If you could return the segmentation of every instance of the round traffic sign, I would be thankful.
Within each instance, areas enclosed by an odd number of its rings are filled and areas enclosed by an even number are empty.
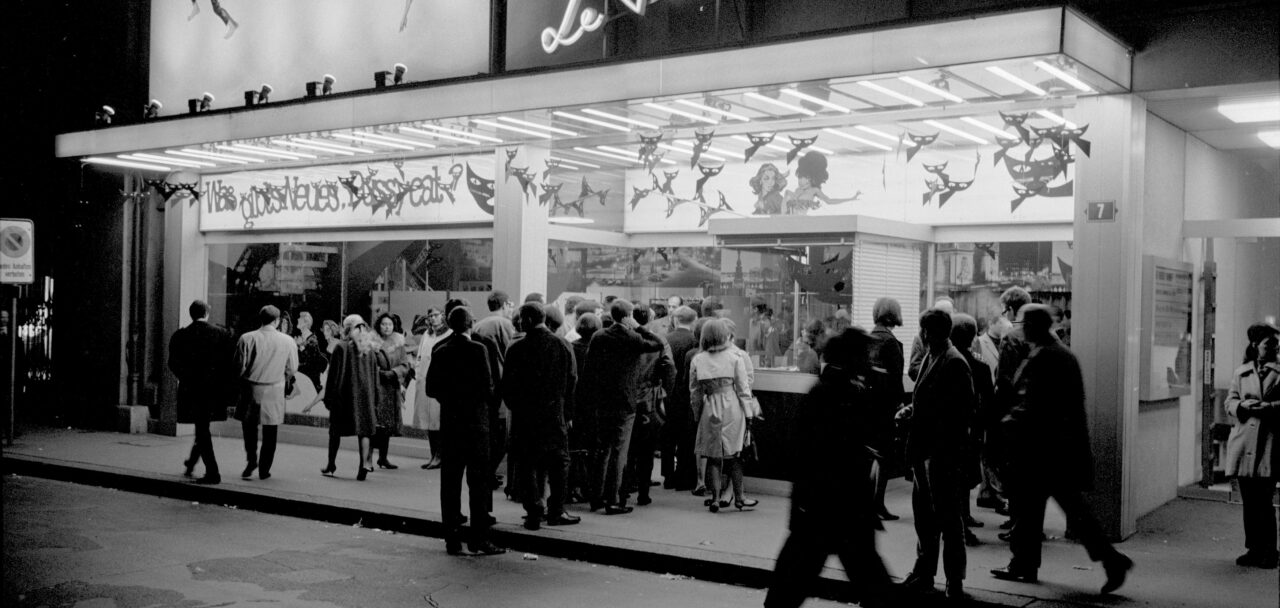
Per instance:
[[[0,233],[0,253],[7,257],[12,257],[16,258],[25,256],[30,249],[32,240],[29,232],[23,226],[6,226]]]

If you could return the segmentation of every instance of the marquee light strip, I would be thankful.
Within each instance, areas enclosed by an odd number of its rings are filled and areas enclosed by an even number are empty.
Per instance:
[[[923,101],[919,100],[907,95],[895,91],[877,83],[869,81],[859,81],[858,84],[866,88],[871,89],[909,104],[918,107],[922,107],[926,105]]]
[[[401,132],[405,132],[416,135],[427,137],[431,137],[450,140],[471,145],[481,145],[483,142],[478,139],[470,139],[447,134],[423,130],[412,127],[402,126],[397,129]]]
[[[986,70],[1030,92],[1040,96],[1048,95],[1043,89],[1020,78],[997,66],[988,66]]]
[[[784,94],[804,100],[834,110],[847,114],[853,112],[850,108],[804,93],[796,89],[785,88],[780,90]]]
[[[939,129],[979,144],[985,145],[991,143],[986,140],[945,124],[939,121],[930,119],[932,120],[925,120],[924,123]]]
[[[246,147],[241,147],[240,145],[216,144],[216,148],[232,152],[236,152],[242,154],[251,154],[259,156],[265,156],[270,158],[288,160],[300,160],[304,157],[290,153]],[[318,158],[312,155],[307,155],[308,158]]]
[[[824,128],[823,131],[824,132],[840,137],[878,149],[886,151],[892,150],[892,148],[883,144],[850,134],[830,128]]]
[[[333,133],[332,136],[341,139],[358,143],[365,144],[376,145],[398,149],[411,151],[415,149],[413,146],[390,142],[385,142],[343,133]]]
[[[240,165],[247,165],[251,162],[237,158],[228,158],[226,157],[220,158],[203,154],[196,154],[185,151],[170,150],[166,150],[165,154],[205,160],[218,160],[222,162],[230,163]],[[255,162],[266,162],[259,159],[254,159]]]
[[[82,162],[87,163],[138,169],[157,171],[173,171],[171,167],[110,158],[100,157],[87,157],[82,159]]]
[[[585,108],[581,110],[584,113],[603,118],[615,120],[648,129],[655,130],[660,129],[659,125],[627,117],[619,116],[590,108]]]
[[[1053,65],[1041,60],[1037,60],[1033,64],[1080,91],[1085,92],[1094,92],[1092,88],[1076,77]]]
[[[117,155],[117,158],[133,161],[154,164],[170,164],[182,167],[195,168],[213,168],[217,166],[215,163],[192,160],[182,160],[175,158],[168,158],[142,153],[134,153],[136,154]]]
[[[924,82],[909,76],[901,76],[899,80],[923,90],[953,102],[958,103],[966,103],[965,99],[948,91]]]
[[[607,122],[562,111],[552,111],[553,115],[563,118],[589,124],[627,133],[631,132],[630,128]]]
[[[651,102],[646,102],[642,105],[646,107],[675,115],[681,116],[691,120],[703,122],[712,125],[718,125],[719,121],[692,113]]]
[[[419,125],[420,128],[449,133],[467,138],[494,143],[505,143],[502,139],[495,137],[482,134],[459,130],[428,123]],[[401,128],[409,129],[409,127],[403,127]]]
[[[745,116],[699,103],[684,99],[677,99],[676,103],[722,116],[734,120],[749,122],[751,119]]]
[[[226,154],[210,152],[202,150],[188,148],[184,148],[180,151],[186,154],[173,153],[185,156],[193,156],[215,160],[240,161],[248,163],[266,163],[264,159]]]
[[[340,150],[324,146],[316,145],[311,143],[284,139],[275,139],[271,142],[279,145],[294,146],[344,156],[354,156],[355,152],[352,151]]]
[[[575,137],[579,134],[573,131],[523,120],[504,116],[501,116],[496,119],[502,122],[519,125],[533,129],[539,129],[571,137]]]
[[[797,113],[812,117],[817,113],[802,107],[768,97],[755,92],[746,92],[743,96],[759,101],[771,104],[791,111]]]

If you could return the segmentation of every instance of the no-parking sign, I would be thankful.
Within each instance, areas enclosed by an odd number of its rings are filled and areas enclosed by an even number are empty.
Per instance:
[[[34,223],[28,219],[1,218],[0,223],[0,284],[30,284],[34,282]]]

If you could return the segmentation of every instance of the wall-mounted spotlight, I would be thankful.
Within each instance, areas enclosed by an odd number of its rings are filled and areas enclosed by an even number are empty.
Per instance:
[[[160,111],[163,107],[162,103],[156,99],[152,99],[144,106],[143,115],[143,119],[146,120],[157,118]]]
[[[98,126],[105,126],[110,125],[115,114],[114,109],[108,105],[103,105],[95,114],[95,124]]]
[[[244,103],[245,107],[252,107],[258,103],[258,96],[259,94],[257,90],[249,90],[243,92],[244,98]]]
[[[388,78],[392,76],[392,72],[385,70],[374,72],[375,88],[383,88],[387,86],[388,82]]]
[[[331,74],[324,74],[322,81],[322,86],[321,95],[330,95],[333,91],[333,86],[337,79]]]
[[[260,104],[268,103],[270,95],[273,91],[273,87],[269,84],[263,83],[259,92],[257,102]]]
[[[404,78],[407,71],[407,66],[402,63],[396,63],[394,66],[394,84],[399,85],[404,82]]]
[[[215,100],[215,98],[213,94],[207,91],[202,94],[198,109],[201,112],[205,112],[212,109],[212,105]]]

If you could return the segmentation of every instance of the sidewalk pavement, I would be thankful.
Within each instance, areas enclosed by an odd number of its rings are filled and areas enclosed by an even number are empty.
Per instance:
[[[3,473],[37,476],[346,524],[440,537],[439,472],[420,470],[423,460],[398,456],[393,442],[391,458],[401,469],[374,471],[366,482],[356,482],[354,439],[345,439],[335,479],[319,475],[326,458],[324,447],[280,443],[270,480],[242,480],[237,476],[244,465],[243,445],[238,438],[214,437],[224,482],[216,486],[196,486],[180,475],[192,438],[59,429],[33,429],[3,451]],[[1038,585],[998,581],[987,572],[1008,562],[1008,546],[995,537],[1004,518],[987,509],[973,508],[973,515],[986,525],[974,530],[984,544],[969,548],[966,590],[979,602],[1003,606],[1158,606],[1272,608],[1280,604],[1277,572],[1237,567],[1233,559],[1243,551],[1240,506],[1223,502],[1178,498],[1140,520],[1138,533],[1117,546],[1137,563],[1126,584],[1115,596],[1097,595],[1104,578],[1100,565],[1089,562],[1083,548],[1060,538],[1065,528],[1063,514],[1051,505],[1046,519],[1043,564]],[[584,504],[569,507],[584,519],[578,525],[527,531],[520,525],[524,510],[498,492],[494,493],[495,542],[516,550],[755,587],[767,586],[779,548],[786,535],[788,499],[757,494],[761,504],[753,511],[708,513],[700,498],[656,487],[652,490],[653,503],[628,515],[610,516],[587,512]],[[891,573],[900,579],[908,573],[916,553],[908,484],[899,479],[891,483],[886,504],[903,519],[887,523],[877,542]],[[849,589],[837,560],[829,561],[816,596],[848,601]]]

